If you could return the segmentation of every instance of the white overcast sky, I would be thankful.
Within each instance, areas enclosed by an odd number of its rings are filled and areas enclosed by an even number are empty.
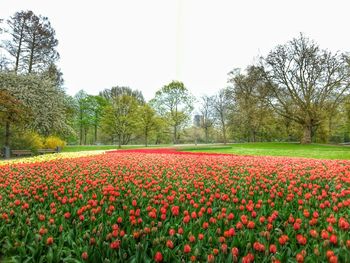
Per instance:
[[[206,94],[210,95],[227,86],[227,73],[234,68],[245,68],[261,55],[265,55],[278,44],[283,44],[302,33],[313,39],[322,47],[334,51],[350,51],[349,14],[350,1],[344,0],[295,0],[291,1],[277,0],[236,1],[214,0],[209,1],[203,0],[101,0],[97,1],[79,0],[0,0],[0,18],[6,18],[21,10],[30,10],[49,18],[59,41],[58,50],[61,56],[59,65],[64,75],[66,91],[71,95],[82,89],[91,94],[96,94],[103,89],[118,85],[141,90],[147,100],[152,98],[156,90],[173,80],[183,81],[186,87],[196,96]]]

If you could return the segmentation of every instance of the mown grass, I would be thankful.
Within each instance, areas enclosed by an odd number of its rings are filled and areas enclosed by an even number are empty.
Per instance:
[[[298,143],[241,143],[237,144],[232,144],[225,146],[221,145],[188,147],[181,147],[178,149],[185,151],[198,152],[221,153],[243,155],[270,156],[277,156],[300,157],[310,158],[325,159],[350,159],[350,146],[345,146],[318,144],[303,145]]]

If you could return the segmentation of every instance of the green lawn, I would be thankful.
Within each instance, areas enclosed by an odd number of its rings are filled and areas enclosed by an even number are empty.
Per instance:
[[[225,153],[229,154],[246,155],[269,156],[279,156],[302,157],[310,158],[327,159],[350,159],[350,146],[346,146],[328,145],[320,144],[302,145],[298,143],[240,143],[238,144],[232,144],[225,146],[221,145],[189,147],[181,147],[180,150],[198,152]]]
[[[241,143],[237,144],[230,144],[226,146],[222,145],[190,146],[186,146],[178,147],[178,149],[183,151],[202,152],[222,153],[242,155],[272,156],[281,156],[300,157],[324,159],[350,159],[350,146],[341,146],[320,144],[302,145],[298,143]],[[77,152],[82,151],[105,150],[119,149],[117,146],[109,145],[92,145],[90,146],[66,146],[63,150],[63,152]],[[122,149],[146,148],[143,146],[125,145],[127,146],[122,146]],[[156,146],[152,145],[147,148],[164,147],[168,147],[172,145],[158,145]]]

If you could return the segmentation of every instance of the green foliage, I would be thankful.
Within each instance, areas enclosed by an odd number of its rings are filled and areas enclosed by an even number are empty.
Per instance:
[[[159,128],[158,121],[158,117],[157,119],[156,113],[148,104],[144,104],[138,108],[139,121],[138,125],[144,138],[146,147],[148,145],[148,141],[149,137],[153,134],[156,129]]]
[[[19,100],[12,96],[10,92],[2,87],[0,82],[0,126],[3,124],[4,128],[2,132],[4,140],[0,142],[2,144],[8,146],[10,145],[10,139],[11,135],[10,131],[12,125],[18,125],[23,123],[26,118],[27,109]]]
[[[66,108],[65,99],[66,96],[63,90],[55,86],[53,82],[49,79],[40,77],[40,76],[31,74],[29,75],[17,75],[10,73],[0,73],[0,90],[6,90],[9,94],[23,105],[27,110],[21,116],[27,118],[23,128],[33,130],[43,135],[48,135],[54,133],[60,133],[67,134],[71,132],[71,128],[67,125],[65,116],[66,116],[65,112]]]
[[[155,98],[151,101],[151,105],[156,109],[159,114],[167,119],[169,123],[169,125],[173,127],[173,133],[174,143],[177,143],[178,137],[178,132],[182,125],[184,125],[190,118],[190,114],[193,110],[193,106],[194,98],[187,89],[182,82],[177,81],[173,81],[156,92]]]
[[[13,139],[11,144],[11,148],[14,149],[27,149],[31,150],[35,152],[39,149],[44,148],[44,144],[45,138],[41,136],[37,133],[28,131],[29,132],[17,132],[16,135]]]
[[[169,124],[167,120],[165,118],[158,115],[156,117],[156,129],[152,135],[152,140],[154,143],[155,144],[170,144],[172,141],[172,135],[169,131]]]
[[[110,104],[104,108],[103,118],[102,116],[101,124],[103,132],[109,136],[113,140],[111,141],[118,140],[119,147],[128,143],[138,126],[139,119],[138,110],[139,105],[137,100],[133,97],[128,95],[121,95],[123,96],[114,97]]]
[[[117,87],[113,87],[110,89],[106,89],[99,93],[100,97],[101,97],[108,101],[112,101],[115,98],[125,95],[133,97],[137,100],[139,104],[144,104],[145,102],[145,100],[141,91],[137,90],[133,90],[129,87],[121,86],[115,86]]]
[[[230,127],[235,139],[251,142],[269,140],[273,138],[278,138],[278,134],[276,134],[277,126],[277,116],[265,99],[266,93],[265,83],[261,81],[261,72],[259,68],[252,66],[247,69],[247,73],[245,75],[240,73],[234,72],[231,73],[230,81],[232,85],[228,91],[232,103],[230,114]]]
[[[328,126],[330,130],[329,137],[329,142],[333,143],[344,142],[350,142],[350,97],[348,94],[344,99],[337,111],[336,114],[330,114],[328,118]]]
[[[79,138],[79,144],[96,143],[97,139],[98,128],[100,127],[101,117],[102,119],[103,108],[109,103],[106,99],[100,96],[96,96],[88,95],[85,91],[81,90],[75,95],[73,104],[75,112],[75,122],[77,127]]]

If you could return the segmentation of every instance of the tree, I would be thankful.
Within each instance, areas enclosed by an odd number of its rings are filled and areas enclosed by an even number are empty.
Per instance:
[[[96,96],[88,95],[86,103],[87,103],[90,114],[91,114],[90,117],[91,122],[94,129],[94,143],[98,142],[97,141],[97,137],[98,127],[100,126],[100,122],[102,117],[103,108],[107,105],[107,101],[102,97],[100,96]]]
[[[284,45],[280,45],[270,52],[267,57],[262,60],[265,80],[269,82],[270,93],[268,98],[270,103],[274,108],[276,112],[285,117],[291,119],[303,127],[303,135],[300,142],[306,144],[311,143],[313,129],[322,123],[322,116],[324,111],[334,111],[337,107],[344,96],[343,95],[349,90],[350,72],[346,56],[342,54],[333,54],[329,51],[320,49],[318,45],[301,34],[299,38],[295,38],[291,41]]]
[[[28,113],[27,119],[24,124],[24,128],[36,131],[42,135],[46,136],[52,134],[70,132],[71,130],[66,122],[65,107],[65,100],[66,96],[63,90],[57,88],[51,80],[49,79],[34,75],[16,75],[12,73],[0,73],[0,89],[5,90],[12,96],[27,108],[26,113]]]
[[[173,128],[173,141],[175,145],[178,141],[178,131],[181,125],[185,123],[189,119],[189,115],[193,109],[193,105],[194,98],[189,92],[182,82],[176,81],[172,81],[172,82],[164,86],[156,92],[155,98],[150,103],[158,110],[159,114],[167,118],[170,124]]]
[[[227,143],[227,134],[226,136],[227,130],[227,119],[229,104],[229,100],[227,94],[227,89],[221,89],[214,97],[214,101],[213,106],[215,115],[219,121],[219,126],[220,124],[223,138],[224,145],[225,144]]]
[[[70,143],[76,142],[76,137],[77,133],[75,128],[77,121],[77,103],[74,97],[67,95],[65,98],[64,102],[65,106],[64,105],[65,112],[64,112],[66,124],[69,128],[70,129],[68,132],[64,133],[59,133],[57,134],[67,142]]]
[[[201,97],[201,103],[200,110],[199,110],[201,114],[200,125],[204,130],[205,134],[205,140],[207,144],[209,140],[209,131],[212,126],[213,126],[214,122],[214,114],[213,110],[214,104],[214,97],[210,97],[205,95]]]
[[[4,141],[4,145],[8,147],[10,146],[10,138],[11,134],[10,129],[11,131],[11,125],[16,124],[22,121],[23,121],[25,114],[25,108],[22,103],[12,96],[8,91],[4,89],[0,89],[0,121],[4,124],[5,128]]]
[[[25,48],[25,44],[26,26],[30,18],[34,15],[32,11],[21,11],[16,13],[7,20],[8,32],[11,38],[10,40],[3,40],[4,47],[7,51],[12,58],[13,56],[14,62],[14,70],[16,74],[19,69],[21,63],[23,62],[22,59]]]
[[[85,91],[81,90],[75,95],[75,97],[77,108],[77,121],[79,129],[79,145],[86,144],[87,144],[87,134],[88,130],[92,123],[91,116],[92,114],[89,107],[89,103],[88,98],[89,96]]]
[[[0,54],[0,72],[9,71],[9,67],[10,63],[7,57],[4,56]]]
[[[139,122],[140,128],[143,134],[145,142],[145,145],[147,148],[148,144],[148,139],[150,135],[150,133],[156,130],[159,125],[159,121],[157,117],[156,112],[147,104],[146,104],[139,107],[139,116],[140,120]]]
[[[350,95],[347,95],[341,106],[341,115],[342,119],[341,123],[342,127],[341,131],[344,143],[345,142],[350,142]]]
[[[11,38],[3,40],[4,48],[13,59],[14,63],[14,72],[22,71],[27,73],[43,71],[58,59],[59,55],[56,49],[58,42],[55,36],[55,31],[52,27],[47,17],[39,16],[35,15],[32,11],[21,11],[16,13],[7,20],[7,26],[6,30]]]
[[[41,75],[47,78],[51,79],[51,80],[55,85],[57,87],[63,87],[64,80],[63,78],[63,74],[59,68],[53,63],[52,63],[47,67],[46,71],[45,69]]]
[[[117,87],[113,87],[110,89],[106,89],[101,92],[100,93],[99,95],[105,99],[109,101],[112,101],[114,98],[119,97],[125,95],[133,97],[137,100],[139,104],[144,104],[145,102],[142,92],[138,90],[132,90],[131,88],[122,86],[115,86]]]
[[[112,140],[117,139],[119,148],[123,145],[128,144],[137,126],[138,120],[138,101],[133,96],[125,95],[121,95],[123,96],[114,97],[110,105],[106,106],[104,110],[103,116],[101,122],[102,130],[112,138]]]
[[[242,137],[249,142],[251,141],[256,142],[258,139],[263,140],[268,139],[274,132],[274,124],[275,122],[273,109],[269,105],[266,100],[267,90],[265,81],[263,81],[260,67],[250,66],[246,69],[246,74],[242,74],[239,70],[235,70],[229,73],[229,82],[233,85],[227,90],[230,94],[232,113],[230,117],[230,126],[232,131],[236,131],[238,137]]]
[[[101,122],[102,130],[104,134],[111,138],[112,142],[117,139],[120,147],[123,144],[127,144],[131,138],[131,137],[136,131],[138,119],[136,112],[130,113],[125,112],[130,106],[132,110],[138,109],[138,106],[146,104],[141,91],[133,90],[129,87],[117,86],[110,89],[106,89],[99,93],[99,96],[104,100],[107,105],[102,112],[103,118],[102,116]],[[128,119],[135,116],[135,121],[131,121]],[[125,127],[115,127],[118,123]],[[121,114],[120,118],[116,115],[119,113]],[[108,115],[112,119],[108,120]],[[136,107],[133,106],[135,103]]]
[[[157,113],[156,122],[157,122],[156,126],[156,130],[154,132],[155,142],[156,146],[158,144],[164,143],[169,144],[172,140],[172,134],[173,133],[169,132],[169,124],[165,117],[159,116]]]
[[[27,67],[28,73],[32,73],[33,69],[40,70],[47,67],[56,61],[59,57],[59,55],[55,48],[58,44],[58,41],[55,36],[55,31],[52,27],[47,17],[33,15],[29,21],[26,26],[26,35],[25,39],[26,47],[26,54],[24,58],[25,62],[27,62]]]

